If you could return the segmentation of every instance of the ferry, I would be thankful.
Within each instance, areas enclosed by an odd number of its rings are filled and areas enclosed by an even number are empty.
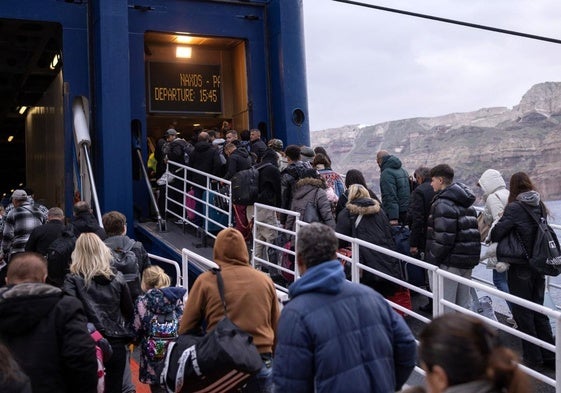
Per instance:
[[[159,212],[145,165],[149,156],[149,140],[156,141],[171,125],[187,138],[198,128],[219,128],[226,121],[236,130],[258,128],[265,139],[278,138],[289,144],[310,145],[306,81],[302,5],[300,0],[150,0],[141,2],[134,0],[3,0],[0,4],[0,40],[3,56],[0,66],[0,177],[5,194],[18,187],[32,188],[36,199],[48,206],[61,206],[68,217],[76,200],[88,200],[98,216],[109,210],[121,211],[127,218],[129,233],[144,244],[154,263],[162,265],[177,284],[189,287],[200,272],[212,266],[212,240],[218,230],[232,224],[231,199],[226,195],[227,207],[218,207],[213,201],[218,195],[209,185],[217,180],[227,185],[228,181],[205,174],[209,186],[202,202],[205,207],[203,214],[184,205],[180,214],[169,208],[174,201],[167,199],[165,210]],[[432,292],[404,283],[410,291],[435,299],[433,313],[425,314],[393,304],[417,331],[447,306],[438,289]],[[435,266],[347,237],[356,250],[348,261],[352,267],[352,280],[357,281],[362,266],[358,263],[358,245],[370,247],[444,276]],[[561,374],[561,348],[556,345],[557,369],[554,376],[527,369],[541,391],[561,391],[555,382]],[[187,195],[189,167],[170,161],[168,167],[177,181],[165,186]],[[299,272],[253,256],[252,263],[298,279]],[[501,293],[488,284],[473,280],[463,283],[497,298],[523,302]],[[498,321],[489,320],[490,324],[510,336],[520,333]],[[266,244],[279,259],[291,252],[278,244]],[[555,320],[561,320],[558,311],[535,306]],[[286,283],[276,283],[280,299],[286,298]],[[195,227],[189,217],[200,213],[204,223]],[[422,371],[418,368],[410,383],[422,382]],[[267,224],[255,222],[254,233]],[[295,234],[278,228],[278,233]]]

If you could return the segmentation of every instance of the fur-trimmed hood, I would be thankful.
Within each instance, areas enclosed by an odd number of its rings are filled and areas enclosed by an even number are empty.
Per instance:
[[[325,181],[322,179],[311,178],[309,177],[307,178],[303,178],[299,180],[295,183],[294,192],[294,198],[299,199],[303,198],[307,193],[314,192],[318,189],[326,189]]]
[[[377,214],[381,209],[379,202],[371,198],[359,198],[347,203],[346,207],[351,215],[368,215]]]

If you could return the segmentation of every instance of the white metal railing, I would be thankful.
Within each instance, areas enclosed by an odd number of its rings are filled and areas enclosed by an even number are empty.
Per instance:
[[[457,305],[444,298],[444,290],[445,280],[449,280],[489,294],[550,317],[556,321],[555,337],[561,337],[561,312],[543,306],[498,290],[489,283],[481,282],[461,277],[419,260],[349,236],[337,234],[338,238],[350,243],[352,248],[352,257],[338,256],[351,264],[351,281],[359,283],[361,271],[367,271],[384,279],[391,281],[408,289],[433,299],[433,309],[432,316],[435,317],[452,310],[474,316],[483,320],[491,326],[556,353],[556,365],[555,380],[523,365],[522,369],[529,375],[555,388],[557,393],[561,393],[561,384],[556,387],[556,381],[561,375],[561,343],[553,345],[481,315],[469,309]],[[428,271],[434,278],[432,292],[380,272],[360,263],[360,247],[364,247],[420,267]],[[268,261],[254,256],[253,263],[258,262],[269,267],[269,271],[276,269],[289,274],[296,279],[300,276],[296,264],[291,268],[275,266]],[[424,323],[429,323],[431,319],[388,300],[391,305],[405,314]],[[308,224],[296,218],[296,231],[288,231],[281,228],[275,228],[278,232],[293,236],[294,241],[297,245],[297,232],[299,228]],[[254,240],[254,247],[256,242],[279,251],[285,255],[295,255],[294,251],[290,251],[270,242]],[[276,212],[286,212],[281,209],[273,208],[266,205],[255,204],[255,209],[270,209]],[[254,223],[254,230],[260,227],[273,227],[271,224],[261,223],[256,219]],[[423,371],[417,366],[415,371],[423,375]],[[296,215],[293,211],[288,213]]]
[[[215,268],[219,268],[219,265],[212,261],[185,248],[182,248],[182,267],[184,272],[182,286],[187,289],[187,293],[189,289],[188,280],[188,264],[191,263],[199,267],[202,271],[206,271]],[[278,301],[282,307],[283,302],[288,299],[288,292],[286,288],[278,288],[276,289]]]
[[[173,182],[167,181],[166,186],[165,211],[167,215],[171,215],[177,219],[182,221],[183,225],[188,225],[197,229],[202,228],[206,235],[216,238],[216,233],[224,228],[232,226],[233,221],[232,210],[232,203],[230,191],[231,182],[221,178],[181,164],[173,161],[168,161],[166,169]],[[205,177],[205,184],[201,185],[188,179],[190,174],[196,174]],[[198,204],[202,205],[202,210],[198,212],[197,208],[188,207],[186,203],[188,199],[192,199]],[[225,201],[226,209],[222,209],[215,204],[216,198],[220,198]],[[225,195],[220,193],[214,188],[220,185],[227,187],[228,192]],[[188,194],[191,189],[196,189],[203,190],[203,195]],[[170,190],[181,196],[181,200],[178,201],[170,197]],[[201,226],[192,221],[197,218],[203,225]],[[176,213],[181,210],[181,214]],[[218,221],[219,218],[224,221]]]
[[[179,264],[175,261],[171,259],[162,257],[154,254],[148,253],[148,257],[152,260],[158,261],[158,262],[170,265],[175,269],[176,277],[176,281],[175,286],[180,286],[183,282],[180,268]]]

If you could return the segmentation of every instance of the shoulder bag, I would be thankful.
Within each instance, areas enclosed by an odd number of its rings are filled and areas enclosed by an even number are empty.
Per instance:
[[[221,300],[224,310],[224,318],[217,324],[213,330],[203,337],[189,334],[180,335],[176,341],[169,344],[160,383],[165,386],[167,392],[186,392],[190,393],[201,392],[226,392],[233,391],[244,383],[251,376],[259,371],[263,366],[263,361],[253,342],[253,337],[234,324],[227,316],[227,306],[225,301],[223,280],[219,269],[211,269],[216,276]]]

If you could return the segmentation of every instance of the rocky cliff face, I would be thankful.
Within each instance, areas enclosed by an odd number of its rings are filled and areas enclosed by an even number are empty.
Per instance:
[[[519,104],[511,109],[505,107],[485,108],[472,112],[451,114],[430,118],[419,118],[391,121],[371,126],[351,126],[312,132],[311,137],[313,146],[324,145],[331,157],[334,169],[342,173],[353,168],[361,170],[369,183],[377,191],[379,182],[379,170],[375,160],[376,152],[382,149],[390,151],[401,159],[405,168],[411,173],[420,165],[431,167],[440,163],[448,163],[455,169],[456,179],[473,187],[475,192],[478,178],[485,169],[492,168],[501,171],[507,183],[512,174],[519,171],[527,172],[546,200],[561,200],[561,82],[546,82],[534,86],[523,96]]]

